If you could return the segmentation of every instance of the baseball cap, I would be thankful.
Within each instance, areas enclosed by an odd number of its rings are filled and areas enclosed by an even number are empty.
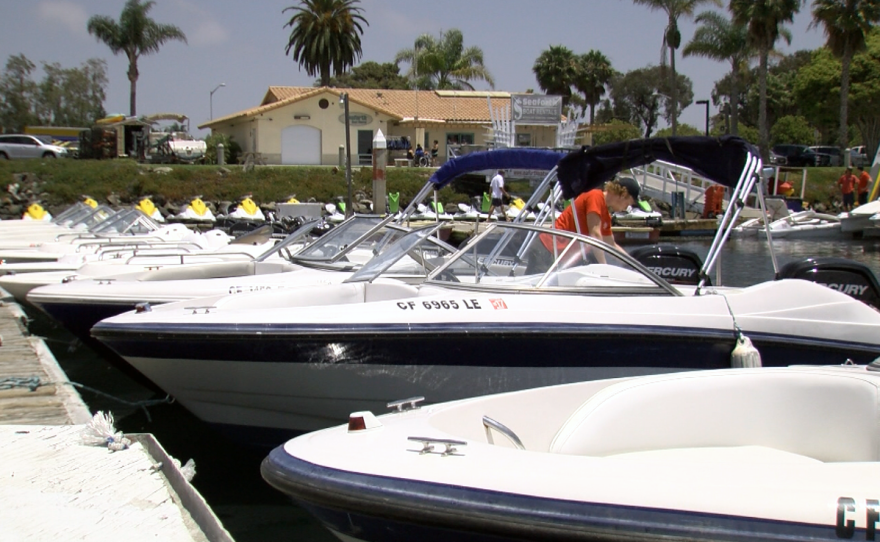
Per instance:
[[[640,186],[636,180],[630,177],[622,177],[617,179],[617,183],[625,188],[634,201],[638,201],[640,192]]]

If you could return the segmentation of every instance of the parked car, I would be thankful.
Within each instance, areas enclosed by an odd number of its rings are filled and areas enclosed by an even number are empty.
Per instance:
[[[844,155],[840,148],[833,146],[812,146],[809,148],[816,153],[818,158],[818,165],[826,167],[838,167],[843,165],[844,161]]]
[[[779,144],[771,148],[771,162],[780,165],[785,165],[795,167],[805,167],[816,166],[819,162],[817,154],[811,148],[806,145],[792,144]],[[773,155],[776,155],[775,162]]]
[[[854,167],[866,166],[870,164],[869,158],[867,155],[865,145],[849,148],[848,150],[850,154],[851,166]]]
[[[67,149],[61,146],[53,145],[51,139],[45,136],[38,136],[23,134],[8,134],[4,135],[0,135],[0,159],[43,158],[55,158],[66,157],[68,153]]]

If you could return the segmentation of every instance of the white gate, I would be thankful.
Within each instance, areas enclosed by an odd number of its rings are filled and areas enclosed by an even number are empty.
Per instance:
[[[283,129],[281,133],[281,163],[287,165],[321,165],[321,131],[317,128],[305,125],[292,125]]]

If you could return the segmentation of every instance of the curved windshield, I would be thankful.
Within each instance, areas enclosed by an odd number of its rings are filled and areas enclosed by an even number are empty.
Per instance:
[[[449,286],[490,289],[513,289],[525,291],[578,291],[589,293],[648,295],[681,295],[678,291],[625,253],[618,252],[606,244],[593,239],[568,232],[532,226],[509,224],[491,225],[452,257],[449,262],[432,273],[427,282]]]
[[[389,237],[385,241],[389,241],[393,236],[396,240],[392,244],[383,243],[385,249],[377,245],[379,249],[379,254],[367,262],[345,282],[371,282],[381,275],[393,276],[406,275],[419,275],[426,276],[431,271],[446,261],[455,251],[453,247],[437,239],[433,234],[440,228],[440,224],[417,229],[405,234],[403,230],[393,226],[388,226]]]
[[[302,262],[332,262],[342,259],[343,253],[348,247],[357,245],[380,226],[389,223],[395,217],[391,216],[383,218],[377,215],[357,215],[348,219],[324,234],[319,238],[292,256],[294,260]]]

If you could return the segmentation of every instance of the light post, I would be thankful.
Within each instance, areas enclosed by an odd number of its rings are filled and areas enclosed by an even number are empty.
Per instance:
[[[213,120],[213,94],[222,87],[224,87],[227,85],[225,83],[221,83],[215,87],[210,93],[209,98],[210,96],[210,120]]]
[[[351,159],[350,130],[350,121],[349,98],[348,93],[340,93],[340,106],[344,108],[345,138],[346,168],[345,174],[347,187],[347,194],[345,215],[347,219],[353,215],[352,199],[352,187],[351,174],[352,170]]]
[[[706,112],[705,115],[705,134],[707,138],[709,135],[709,100],[697,100],[695,103],[699,105],[705,105]]]

